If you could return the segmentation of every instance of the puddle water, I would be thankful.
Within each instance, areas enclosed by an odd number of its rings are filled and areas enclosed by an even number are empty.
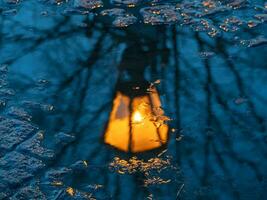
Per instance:
[[[266,62],[267,48],[267,3],[262,0],[229,0],[225,1],[209,0],[180,1],[142,0],[1,0],[0,5],[0,194],[0,199],[192,199],[265,199],[267,195],[266,157],[267,153],[267,108],[267,66]]]

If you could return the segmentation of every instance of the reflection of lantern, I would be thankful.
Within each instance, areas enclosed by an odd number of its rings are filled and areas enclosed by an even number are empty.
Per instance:
[[[158,94],[156,88],[151,86],[146,82],[139,84],[128,82],[120,85],[117,90],[116,96],[113,102],[113,106],[104,136],[104,142],[114,147],[127,152],[140,152],[154,149],[160,147],[167,142],[168,136],[168,126],[164,122],[167,118],[163,115],[164,113],[161,107],[160,99]]]

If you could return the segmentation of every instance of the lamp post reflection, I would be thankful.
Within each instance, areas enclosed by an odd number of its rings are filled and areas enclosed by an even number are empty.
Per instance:
[[[167,143],[168,135],[168,125],[164,123],[169,119],[164,116],[164,111],[162,110],[159,95],[155,87],[146,81],[138,82],[128,81],[126,82],[120,82],[117,87],[115,98],[113,102],[113,106],[104,136],[104,142],[114,147],[123,151],[136,153],[154,149],[162,146]]]

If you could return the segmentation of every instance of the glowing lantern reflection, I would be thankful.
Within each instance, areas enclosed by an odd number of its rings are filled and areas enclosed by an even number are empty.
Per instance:
[[[166,143],[168,138],[168,126],[164,123],[168,118],[164,116],[164,112],[161,108],[160,98],[155,87],[149,86],[147,82],[138,85],[131,83],[125,83],[117,89],[117,93],[113,102],[113,106],[104,136],[104,142],[114,147],[127,152],[141,152],[154,149],[160,147]]]

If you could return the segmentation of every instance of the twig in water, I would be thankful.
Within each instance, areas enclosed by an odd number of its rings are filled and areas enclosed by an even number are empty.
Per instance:
[[[183,189],[185,184],[182,184],[180,188],[177,193],[176,198],[176,200],[178,200],[178,198],[180,194]]]

